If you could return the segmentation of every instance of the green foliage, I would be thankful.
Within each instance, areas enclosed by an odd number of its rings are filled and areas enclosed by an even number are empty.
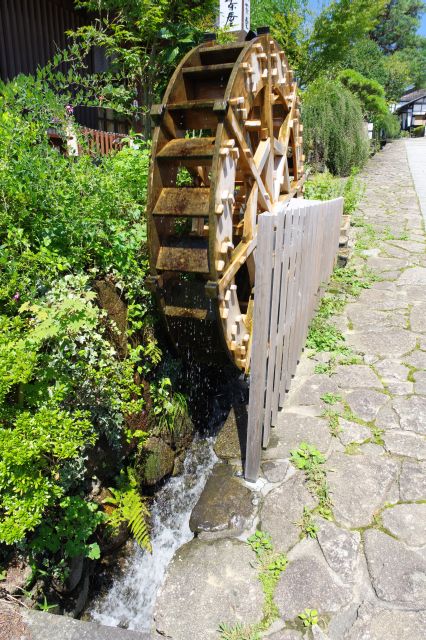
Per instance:
[[[165,428],[171,432],[174,431],[179,419],[183,417],[187,411],[187,402],[185,396],[179,392],[172,393],[172,384],[170,378],[161,378],[158,383],[152,383],[150,387],[150,392],[152,403],[152,413],[157,418],[156,422],[160,428]]]
[[[62,87],[55,83],[61,90],[70,90],[87,104],[110,107],[132,118],[137,126],[144,119],[145,136],[150,135],[150,117],[144,118],[152,103],[160,100],[170,75],[184,53],[200,42],[204,30],[213,31],[216,4],[211,0],[204,2],[196,2],[161,0],[131,0],[124,2],[120,0],[78,0],[77,6],[88,10],[93,17],[91,24],[80,27],[72,34],[72,45],[62,55],[58,55],[52,68],[55,72],[53,81],[59,77],[63,60],[71,67],[71,74],[63,78]],[[87,55],[95,48],[103,50],[109,62],[107,71],[86,75]],[[53,74],[49,73],[50,81]]]
[[[306,20],[308,13],[306,0],[252,0],[251,7],[251,25],[253,29],[263,26],[270,26],[271,34],[279,43],[283,49],[289,61],[291,67],[297,72],[303,72],[306,66],[306,60],[308,52],[308,31]]]
[[[265,553],[273,549],[271,540],[270,535],[258,530],[252,535],[248,538],[247,543],[254,552],[258,558],[262,557]]]
[[[326,393],[321,396],[321,400],[327,404],[332,405],[336,404],[342,400],[342,397],[339,395],[331,393]]]
[[[19,545],[21,552],[32,554],[37,572],[65,579],[69,558],[81,554],[93,559],[100,556],[95,536],[97,527],[105,521],[97,506],[84,498],[90,470],[93,474],[93,447],[105,448],[118,465],[128,451],[123,448],[129,438],[126,418],[142,411],[145,403],[140,378],[153,380],[162,355],[152,331],[151,299],[143,285],[147,269],[145,210],[150,147],[135,137],[135,146],[102,158],[87,154],[72,158],[59,154],[50,144],[45,131],[52,126],[65,137],[70,126],[78,128],[65,110],[67,95],[56,96],[43,79],[21,76],[0,88],[0,349],[0,543]],[[128,305],[129,345],[128,351],[119,354],[114,346],[122,335],[105,311],[100,308],[94,284],[98,281],[108,282]],[[145,512],[138,503],[139,497],[129,489],[122,496],[116,495],[122,517],[127,517],[136,538],[146,546],[150,545],[145,527]],[[140,444],[147,434],[139,429],[129,439]],[[180,410],[172,403],[172,416],[176,416]]]
[[[425,135],[425,126],[423,125],[415,127],[411,130],[411,136],[414,137],[424,137]]]
[[[301,520],[296,523],[300,528],[303,536],[305,537],[316,538],[318,531],[318,527],[315,523],[312,512],[307,506],[303,506],[303,512]]]
[[[71,558],[82,555],[91,559],[98,559],[100,555],[99,545],[95,542],[89,543],[88,541],[100,523],[104,522],[105,516],[99,509],[96,503],[86,501],[79,496],[66,496],[59,503],[60,511],[48,515],[40,526],[31,544],[32,552],[42,554],[48,551],[55,555],[60,551],[65,558]]]
[[[385,5],[385,0],[380,0],[373,2],[366,0],[337,0],[329,3],[315,20],[311,37],[310,66],[307,71],[308,78],[312,79],[325,68],[332,66],[344,58],[355,43],[363,39],[374,28]]]
[[[332,502],[329,493],[329,489],[326,476],[326,472],[323,467],[325,460],[324,455],[312,445],[302,442],[297,449],[290,451],[290,460],[295,467],[305,472],[308,488],[311,492],[318,500],[318,505],[311,513],[315,513],[328,520],[332,520]],[[302,526],[306,526],[310,524],[308,516],[305,512],[302,522]],[[312,535],[314,531],[306,529],[308,535]]]
[[[345,180],[332,175],[328,170],[320,173],[316,173],[308,179],[304,186],[304,194],[307,199],[327,200],[342,197],[344,198],[344,214],[351,214],[356,210],[359,203],[364,192],[364,188],[361,182],[357,177],[358,171],[358,167],[353,167],[348,178]]]
[[[111,487],[109,490],[112,495],[104,500],[105,504],[114,507],[108,512],[107,521],[114,531],[118,531],[123,522],[128,526],[132,534],[139,546],[150,552],[152,551],[149,535],[149,531],[147,521],[149,517],[149,511],[144,500],[140,494],[138,488],[138,484],[133,470],[129,467],[126,474],[122,471],[117,488]]]
[[[256,561],[259,572],[259,577],[264,595],[263,616],[262,620],[256,627],[262,630],[267,630],[279,615],[278,609],[274,599],[275,590],[281,574],[286,568],[288,563],[287,557],[274,551],[271,539],[268,533],[257,530],[253,535],[248,538],[247,543],[256,555]]]
[[[360,73],[352,69],[345,69],[339,73],[338,78],[342,83],[345,86],[357,96],[361,102],[365,115],[370,119],[377,115],[387,115],[388,109],[385,98],[385,92],[383,86],[375,80],[367,78]]]
[[[254,628],[250,625],[245,625],[241,623],[236,623],[238,624],[232,626],[224,623],[220,623],[218,629],[220,636],[221,640],[261,640],[261,636],[260,631]]]
[[[369,143],[366,135],[361,107],[358,99],[338,81],[321,77],[314,81],[303,94],[302,111],[304,126],[304,144],[307,157],[316,169],[323,169],[327,167],[334,175],[348,175],[353,167],[363,167],[369,155]]]
[[[286,555],[275,552],[272,543],[270,535],[264,532],[257,530],[253,535],[248,538],[247,543],[254,552],[256,556],[256,567],[259,569],[258,578],[262,586],[264,596],[263,611],[263,616],[260,622],[250,625],[238,624],[234,626],[230,626],[226,624],[219,625],[219,629],[221,640],[260,640],[262,632],[266,631],[279,616],[279,611],[274,599],[276,587],[278,583],[281,573],[286,569],[288,562]]]
[[[335,351],[340,350],[344,341],[343,334],[331,323],[326,321],[320,316],[316,316],[311,322],[306,342],[306,347],[318,351]]]
[[[27,411],[20,412],[10,426],[0,426],[0,515],[0,541],[9,545],[22,540],[39,525],[46,510],[58,504],[64,492],[61,482],[61,474],[67,461],[78,458],[86,446],[94,443],[96,438],[87,415],[80,411],[68,412],[48,404],[32,414]]]
[[[302,622],[304,626],[305,627],[311,627],[318,624],[318,612],[316,609],[312,609],[306,608],[303,613],[299,614],[298,613],[298,617]]]
[[[423,0],[392,0],[386,3],[381,13],[380,18],[371,34],[372,37],[386,54],[390,54],[398,50],[413,46],[416,42],[418,38],[417,33],[421,21],[421,17],[425,10],[425,6]]]
[[[296,448],[290,452],[290,460],[299,470],[308,470],[308,471],[316,465],[323,464],[325,461],[323,454],[312,445],[302,442],[297,450]]]

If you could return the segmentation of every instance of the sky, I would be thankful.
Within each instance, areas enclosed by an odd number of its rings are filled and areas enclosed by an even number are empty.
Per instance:
[[[318,13],[321,8],[322,5],[327,4],[327,3],[322,0],[309,0],[309,5],[312,11]],[[426,36],[426,13],[424,13],[422,18],[422,22],[420,27],[418,31],[418,33],[424,36]]]

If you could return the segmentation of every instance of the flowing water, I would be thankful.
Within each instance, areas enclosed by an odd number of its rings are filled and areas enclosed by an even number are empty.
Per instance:
[[[190,514],[203,489],[209,473],[217,459],[213,451],[213,438],[198,438],[194,440],[186,456],[183,474],[171,479],[157,492],[151,511],[152,519],[152,527],[151,540],[153,549],[152,554],[146,553],[135,544],[122,573],[115,581],[107,594],[94,603],[90,612],[91,619],[107,626],[116,626],[143,631],[150,631],[157,590],[162,584],[167,567],[177,549],[194,536],[189,527]]]

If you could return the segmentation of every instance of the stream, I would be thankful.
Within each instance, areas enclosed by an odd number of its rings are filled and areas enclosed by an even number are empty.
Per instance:
[[[214,438],[196,436],[185,458],[183,473],[179,476],[169,479],[157,493],[151,509],[152,523],[151,541],[152,545],[152,555],[139,548],[135,543],[120,576],[116,578],[108,593],[94,602],[89,613],[92,620],[105,625],[143,631],[150,631],[157,592],[162,583],[168,566],[176,550],[191,539],[193,535],[189,527],[189,521],[192,510],[201,494],[208,476],[217,459],[213,450]]]

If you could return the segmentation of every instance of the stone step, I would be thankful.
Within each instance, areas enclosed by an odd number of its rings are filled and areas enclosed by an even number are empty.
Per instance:
[[[110,627],[90,622],[86,622],[64,616],[38,611],[21,609],[20,611],[24,623],[32,634],[27,638],[24,636],[23,640],[58,640],[151,640],[151,634],[143,632],[133,631],[114,627]]]

